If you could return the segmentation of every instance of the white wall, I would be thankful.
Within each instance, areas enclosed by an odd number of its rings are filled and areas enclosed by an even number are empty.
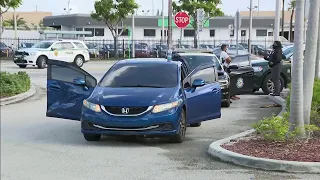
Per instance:
[[[39,39],[40,37],[40,35],[38,31],[36,30],[17,30],[17,38],[26,39]],[[5,29],[2,35],[2,38],[11,38],[9,39],[15,38],[15,32],[14,30],[6,29]]]

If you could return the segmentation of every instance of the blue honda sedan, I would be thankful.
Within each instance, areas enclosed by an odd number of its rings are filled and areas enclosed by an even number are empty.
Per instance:
[[[186,74],[184,62],[170,61],[163,59],[142,59],[121,60],[114,64],[105,74],[99,82],[91,75],[82,69],[75,66],[69,63],[53,60],[48,60],[47,77],[47,109],[46,116],[81,121],[81,131],[87,141],[100,141],[101,135],[154,136],[169,136],[172,142],[180,143],[184,141],[186,129],[188,125],[197,126],[203,121],[215,119],[221,117],[221,90],[216,69],[213,64],[201,66],[188,74]]]

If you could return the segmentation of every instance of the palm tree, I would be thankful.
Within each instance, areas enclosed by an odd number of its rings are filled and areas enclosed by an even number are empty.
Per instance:
[[[291,2],[289,4],[289,10],[291,10],[290,25],[290,33],[289,31],[290,35],[290,42],[293,42],[293,19],[295,11],[296,5],[296,0],[291,0]]]
[[[26,21],[21,17],[20,19],[19,15],[16,15],[16,23],[17,27],[26,27]],[[8,19],[3,22],[8,26],[15,28],[14,19],[14,15],[13,17]]]
[[[319,8],[320,4],[319,0],[310,0],[310,4],[311,4],[309,12],[306,39],[306,49],[305,58],[303,66],[303,80],[304,108],[304,121],[305,125],[309,125],[310,123],[310,117],[311,107],[312,101],[313,89],[315,74],[316,59],[317,51],[318,30],[319,18]]]
[[[290,121],[291,125],[290,130],[292,131],[299,127],[303,127],[304,125],[303,114],[304,116],[303,107],[303,50],[304,28],[304,0],[296,0],[295,26],[295,34],[294,43],[295,49],[293,57],[292,66],[292,79],[291,86],[290,111]],[[305,137],[305,133],[302,128],[302,131],[299,131],[301,137]]]

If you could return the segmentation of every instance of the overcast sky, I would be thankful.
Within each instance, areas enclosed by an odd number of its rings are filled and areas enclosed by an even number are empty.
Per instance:
[[[23,5],[16,11],[35,11],[36,9],[39,11],[47,11],[51,12],[55,15],[64,13],[63,9],[67,7],[68,0],[23,0]],[[250,0],[222,0],[222,9],[225,14],[230,15],[234,15],[237,10],[242,11],[247,11],[250,4]],[[70,5],[72,9],[71,13],[82,13],[87,14],[94,10],[94,5],[95,0],[71,0]],[[136,0],[140,7],[138,12],[142,15],[142,10],[149,11],[149,16],[153,10],[155,15],[158,9],[161,11],[162,7],[162,0]],[[258,2],[260,2],[259,5],[261,11],[266,10],[274,11],[275,7],[275,0],[253,0],[253,6],[258,6]],[[168,9],[167,4],[168,0],[164,0],[166,5],[165,6],[165,15]],[[285,7],[287,10],[287,5],[291,0],[286,0]]]

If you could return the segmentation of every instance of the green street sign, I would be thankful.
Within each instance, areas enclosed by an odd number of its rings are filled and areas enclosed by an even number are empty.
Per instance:
[[[164,21],[164,27],[168,27],[168,18],[165,18]],[[208,19],[203,25],[203,27],[209,27],[210,24]],[[162,19],[158,19],[158,27],[162,27],[162,23],[163,25]],[[195,21],[192,19],[190,19],[190,22],[188,26],[186,27],[188,28],[192,28],[192,25],[191,24]],[[172,24],[174,28],[177,28],[174,22],[174,20],[172,20]]]

